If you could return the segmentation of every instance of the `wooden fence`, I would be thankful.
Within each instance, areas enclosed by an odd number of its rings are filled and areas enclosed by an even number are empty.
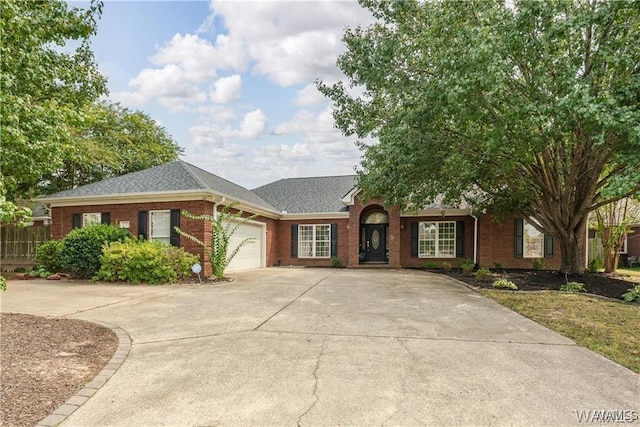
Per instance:
[[[19,265],[24,265],[33,264],[37,248],[39,244],[50,239],[50,226],[36,225],[22,228],[13,226],[7,226],[5,225],[0,228],[0,262],[3,266],[8,264]]]

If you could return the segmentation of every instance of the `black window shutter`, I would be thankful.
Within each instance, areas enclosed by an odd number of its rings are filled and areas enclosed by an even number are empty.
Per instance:
[[[111,223],[110,218],[110,213],[108,212],[102,212],[101,215],[101,223],[103,224],[107,224],[107,225]]]
[[[553,236],[546,234],[544,236],[544,257],[552,257],[554,254],[554,240]]]
[[[291,227],[291,257],[293,258],[297,258],[298,256],[298,224],[292,224]]]
[[[331,226],[331,257],[336,257],[337,255],[338,246],[337,244],[338,240],[337,229],[337,223],[332,223]]]
[[[178,209],[174,209],[170,211],[170,243],[172,246],[179,247],[180,243],[180,234],[174,228],[180,226],[180,221],[181,211]]]
[[[138,237],[141,239],[146,239],[148,238],[147,233],[148,235],[148,211],[139,211],[138,214]]]
[[[523,257],[524,233],[524,223],[523,219],[516,219],[515,221],[514,252],[514,256],[519,258]]]
[[[416,222],[412,222],[410,226],[411,228],[411,257],[418,257],[418,223]]]
[[[82,218],[80,213],[76,213],[72,214],[72,227],[73,229],[77,228],[81,228],[82,224],[81,219]]]
[[[464,235],[464,231],[465,221],[456,221],[456,258],[464,258],[464,241],[465,243]]]

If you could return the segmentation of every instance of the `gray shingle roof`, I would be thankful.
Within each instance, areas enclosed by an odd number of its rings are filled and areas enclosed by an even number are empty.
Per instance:
[[[281,211],[285,211],[290,214],[309,213],[325,213],[345,212],[349,209],[340,201],[356,184],[356,175],[339,176],[296,178],[283,179],[257,188],[252,191],[259,196]]]
[[[232,199],[250,203],[271,210],[276,210],[273,206],[254,193],[245,188],[183,161],[179,160],[167,164],[132,173],[48,195],[44,199],[50,199],[74,197],[109,196],[115,196],[134,193],[146,193],[194,190],[208,190],[228,196]]]

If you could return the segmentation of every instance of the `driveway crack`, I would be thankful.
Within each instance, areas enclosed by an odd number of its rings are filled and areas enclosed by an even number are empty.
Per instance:
[[[302,418],[310,412],[314,408],[317,403],[319,399],[317,392],[318,392],[318,384],[319,380],[318,376],[318,372],[320,368],[320,361],[324,353],[327,337],[325,336],[322,342],[319,354],[316,361],[316,365],[313,373],[314,377],[314,383],[313,392],[314,400],[308,408],[298,418],[297,422],[297,426],[300,426]]]

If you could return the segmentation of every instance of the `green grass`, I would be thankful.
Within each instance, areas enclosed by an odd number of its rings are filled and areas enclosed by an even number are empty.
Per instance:
[[[543,325],[573,340],[578,344],[591,350],[635,372],[640,374],[640,305],[613,301],[576,294],[567,294],[550,291],[530,293],[506,292],[483,290],[482,294]]]
[[[640,266],[637,267],[629,268],[628,267],[616,269],[616,274],[628,277],[628,280],[638,283],[640,283]]]

